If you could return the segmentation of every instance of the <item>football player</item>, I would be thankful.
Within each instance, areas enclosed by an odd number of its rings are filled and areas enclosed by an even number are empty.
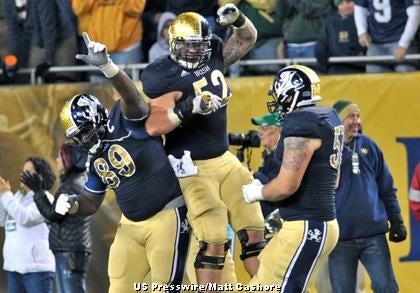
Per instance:
[[[326,258],[336,245],[338,238],[338,227],[335,211],[335,190],[338,181],[343,143],[344,128],[337,114],[333,109],[321,107],[315,104],[320,101],[320,82],[316,73],[309,68],[301,65],[293,65],[282,69],[277,73],[270,92],[275,100],[268,102],[269,112],[278,111],[284,120],[284,124],[281,136],[276,152],[281,164],[278,176],[264,186],[257,180],[243,187],[243,195],[247,202],[265,200],[278,202],[279,211],[284,221],[282,228],[271,240],[260,255],[260,268],[251,280],[250,284],[278,284],[278,292],[304,292],[312,273],[320,258]]]
[[[232,33],[225,43],[211,32],[209,24],[201,15],[191,12],[182,13],[175,18],[169,29],[169,40],[170,54],[161,57],[150,64],[143,72],[141,77],[144,91],[151,99],[150,105],[151,109],[146,124],[146,129],[149,134],[156,136],[166,134],[165,150],[172,158],[173,165],[178,172],[181,186],[188,209],[187,217],[194,233],[199,242],[199,249],[194,262],[198,284],[219,283],[227,249],[227,227],[229,222],[238,235],[242,246],[241,258],[249,274],[253,276],[259,264],[257,256],[265,245],[263,217],[258,203],[247,206],[242,197],[241,186],[252,181],[252,175],[228,149],[227,126],[227,105],[231,96],[231,92],[227,85],[224,75],[226,68],[244,56],[255,43],[257,32],[250,20],[241,13],[235,5],[227,4],[218,9],[218,20],[220,24],[232,26]],[[201,97],[212,105],[212,111],[198,115],[192,113],[192,98]],[[187,165],[192,167],[187,170],[180,168]]]
[[[109,117],[105,108],[97,98],[88,94],[77,95],[67,102],[61,112],[60,117],[67,138],[71,139],[84,151],[88,153],[88,178],[82,193],[78,195],[74,204],[74,196],[62,194],[57,201],[55,211],[61,214],[77,211],[78,215],[90,215],[97,211],[103,200],[107,188],[114,190],[117,202],[122,212],[122,216],[110,251],[108,272],[110,281],[110,292],[129,292],[133,290],[133,284],[140,284],[149,271],[153,283],[169,286],[167,291],[172,292],[181,291],[175,286],[182,283],[189,238],[189,231],[185,203],[178,181],[166,155],[160,138],[150,137],[145,130],[144,125],[149,109],[147,104],[127,75],[110,60],[105,45],[89,40],[88,34],[84,33],[83,37],[88,50],[88,55],[79,55],[75,57],[97,67],[109,78],[121,97],[114,105]]]

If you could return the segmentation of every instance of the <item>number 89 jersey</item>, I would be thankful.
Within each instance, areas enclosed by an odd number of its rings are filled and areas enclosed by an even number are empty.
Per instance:
[[[210,59],[199,67],[191,71],[187,71],[167,55],[158,59],[154,62],[148,65],[142,74],[141,78],[145,94],[151,99],[159,97],[170,92],[182,92],[182,97],[175,103],[179,103],[190,96],[194,97],[205,91],[208,91],[223,98],[223,102],[227,104],[231,95],[230,89],[228,88],[223,74],[224,68],[222,48],[223,44],[222,40],[218,37],[213,35],[211,42],[212,53]],[[178,127],[166,135],[165,148],[167,153],[179,158],[184,154],[184,150],[191,150],[191,156],[193,160],[201,160],[213,158],[222,155],[228,148],[226,107],[223,107],[217,111],[208,115],[194,115],[192,119]]]
[[[84,190],[93,195],[103,195],[108,187],[115,190],[117,202],[124,216],[133,221],[145,220],[158,212],[169,202],[182,194],[179,183],[169,162],[160,139],[149,137],[144,128],[145,119],[129,120],[122,115],[118,101],[112,109],[107,126],[107,133],[103,142],[105,146],[101,154],[91,160],[88,178]]]

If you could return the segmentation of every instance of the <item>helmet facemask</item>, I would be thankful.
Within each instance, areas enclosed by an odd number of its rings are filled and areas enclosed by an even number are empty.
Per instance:
[[[198,14],[193,12],[187,12],[179,15],[175,18],[170,27],[168,32],[169,34],[169,46],[171,54],[170,53],[171,58],[181,66],[187,70],[192,70],[199,67],[210,59],[211,53],[211,41],[212,34],[210,26],[205,18]]]
[[[68,138],[70,138],[81,151],[90,155],[94,155],[102,152],[103,146],[103,142],[102,140],[105,133],[105,129],[104,126],[101,126],[97,129],[93,123],[88,123],[82,127],[79,132]]]
[[[201,40],[197,41],[191,40],[189,41],[179,40],[176,39],[171,41],[171,51],[173,52],[171,55],[174,60],[180,65],[189,71],[198,67],[209,60],[211,55],[211,49],[210,40]]]
[[[103,146],[103,141],[106,131],[106,125],[108,118],[107,111],[97,98],[88,94],[82,94],[74,97],[64,106],[60,114],[61,123],[66,132],[66,137],[73,140],[79,150],[92,156],[102,152]]]

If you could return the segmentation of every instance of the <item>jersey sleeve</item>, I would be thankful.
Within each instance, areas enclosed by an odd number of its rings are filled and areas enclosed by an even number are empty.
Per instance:
[[[172,91],[171,85],[173,84],[171,79],[176,76],[181,67],[174,63],[169,60],[163,58],[159,58],[154,62],[148,65],[143,71],[141,75],[141,80],[143,88],[143,92],[151,99],[156,98],[168,92]]]
[[[291,113],[289,115],[285,120],[284,126],[282,130],[281,137],[300,137],[317,138],[321,138],[321,135],[319,127],[319,120],[318,116],[314,113],[304,111]]]
[[[84,186],[84,190],[88,192],[90,194],[99,196],[103,195],[106,191],[107,189],[107,185],[102,182],[102,181],[96,173],[92,170],[90,170],[88,174],[88,177],[86,182]]]

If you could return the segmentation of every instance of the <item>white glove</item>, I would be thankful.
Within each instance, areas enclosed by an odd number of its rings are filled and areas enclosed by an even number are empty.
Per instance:
[[[77,54],[75,59],[81,60],[90,65],[98,67],[104,74],[107,78],[111,78],[115,76],[119,71],[119,67],[113,63],[108,54],[107,49],[105,45],[98,42],[92,41],[90,40],[89,35],[85,32],[83,32],[83,36],[84,42],[88,50],[88,55],[82,54]]]
[[[258,179],[254,179],[250,184],[244,185],[242,187],[243,196],[246,203],[251,203],[257,201],[264,200],[263,193],[262,195],[262,190],[264,186]]]
[[[279,209],[277,209],[275,210],[269,214],[265,220],[265,226],[268,231],[272,234],[276,233],[280,230],[282,226],[282,222],[281,217],[279,211]]]
[[[245,22],[245,18],[244,16],[234,4],[230,3],[224,5],[217,10],[217,14],[218,16],[217,21],[220,25],[225,26],[232,25],[236,27],[241,27]]]
[[[195,175],[198,173],[198,169],[194,164],[192,160],[190,155],[190,151],[184,151],[184,154],[181,159],[178,159],[171,155],[168,156],[169,161],[175,173],[178,178],[186,177]]]
[[[73,195],[64,194],[60,194],[57,200],[55,208],[55,212],[62,215],[69,214],[73,214],[77,212],[78,208],[77,195],[71,194]]]
[[[207,91],[205,91],[200,94],[193,99],[193,106],[192,113],[196,114],[207,115],[212,113],[216,111],[222,106],[222,98]]]

